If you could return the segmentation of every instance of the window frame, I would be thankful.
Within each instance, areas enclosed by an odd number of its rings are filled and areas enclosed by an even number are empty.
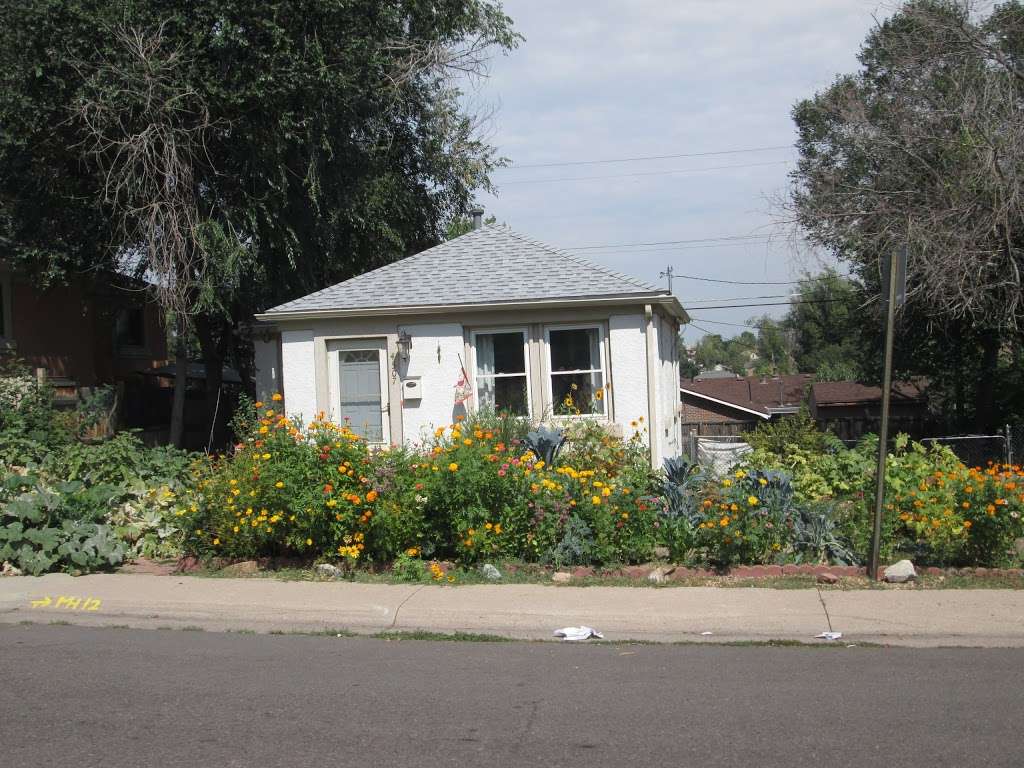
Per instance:
[[[608,335],[604,322],[588,322],[590,323],[549,324],[543,325],[543,334],[545,362],[545,369],[542,373],[547,407],[550,407],[552,418],[570,420],[593,419],[612,422],[610,391],[610,380],[607,349]],[[605,393],[602,400],[604,407],[602,413],[559,414],[555,413],[552,379],[553,375],[590,374],[600,371],[602,378],[602,387]],[[594,329],[598,332],[599,369],[577,369],[557,372],[553,370],[550,331],[573,330],[589,330]]]
[[[475,328],[470,331],[470,370],[468,372],[473,390],[473,411],[478,412],[482,406],[480,402],[478,383],[477,344],[477,337],[483,335],[496,335],[506,333],[520,333],[523,340],[523,351],[524,369],[523,373],[505,374],[487,374],[480,377],[492,379],[524,377],[526,382],[526,398],[527,418],[533,418],[533,378],[530,351],[530,329],[526,326],[505,326],[492,328],[485,327]]]
[[[145,305],[126,304],[116,308],[114,315],[113,331],[114,337],[114,350],[116,355],[122,357],[138,357],[147,355],[149,348],[149,335],[147,325],[147,313]],[[119,317],[123,313],[138,313],[141,326],[142,344],[122,344],[118,338],[117,326]]]

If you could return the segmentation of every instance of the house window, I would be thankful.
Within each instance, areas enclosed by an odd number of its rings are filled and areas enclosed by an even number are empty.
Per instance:
[[[145,345],[145,314],[143,309],[139,307],[122,307],[117,312],[115,320],[115,344],[118,349],[142,349]]]
[[[525,416],[529,415],[529,386],[526,332],[520,329],[473,333],[473,345],[475,364],[475,382],[478,407]]]
[[[606,379],[601,329],[595,325],[591,327],[549,328],[546,333],[549,362],[550,392],[553,409],[556,415],[570,416],[577,415],[606,415],[605,386]]]

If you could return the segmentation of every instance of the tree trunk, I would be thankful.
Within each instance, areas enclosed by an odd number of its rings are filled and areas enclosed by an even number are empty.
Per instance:
[[[169,441],[174,447],[184,448],[184,423],[188,357],[186,344],[184,324],[179,320],[177,324],[177,330],[174,356],[176,369],[171,413]]]
[[[226,332],[217,333],[213,320],[200,316],[196,321],[196,329],[205,370],[205,424],[209,450],[223,445],[224,431],[219,424],[226,404],[223,391],[224,337]]]
[[[980,364],[977,374],[975,389],[974,426],[975,431],[981,434],[991,434],[996,427],[995,422],[995,388],[998,364],[998,358],[1000,347],[1000,336],[993,332],[982,333],[980,342],[982,353]]]

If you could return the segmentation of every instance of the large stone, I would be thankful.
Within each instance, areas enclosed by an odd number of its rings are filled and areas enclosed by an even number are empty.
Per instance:
[[[647,576],[648,581],[659,584],[664,583],[671,574],[675,571],[675,567],[658,567],[651,571]]]
[[[885,568],[883,572],[883,577],[886,582],[893,583],[903,583],[916,578],[916,572],[913,563],[909,560],[904,559]]]
[[[481,567],[482,574],[488,579],[493,581],[502,580],[502,573],[493,564],[487,563]]]
[[[335,578],[341,575],[342,571],[335,565],[327,563],[319,563],[314,568],[314,572],[320,576],[330,578]]]
[[[226,575],[239,576],[252,575],[258,573],[260,569],[259,564],[253,560],[249,560],[232,564],[222,569],[221,573]]]
[[[817,582],[823,584],[837,584],[840,580],[838,576],[830,572],[825,572],[827,573],[822,573],[817,576]]]
[[[665,560],[669,558],[670,552],[669,547],[659,546],[654,547],[654,554],[655,558],[661,560]]]
[[[552,581],[556,583],[566,583],[570,582],[572,578],[572,574],[568,572],[561,571],[555,572],[552,576]]]

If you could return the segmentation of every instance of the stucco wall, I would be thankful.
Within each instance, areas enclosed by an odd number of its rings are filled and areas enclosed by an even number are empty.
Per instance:
[[[282,330],[281,337],[282,373],[281,379],[287,414],[292,417],[299,417],[306,423],[312,420],[317,412],[316,385],[316,370],[314,360],[314,333],[312,329]]]
[[[656,389],[657,407],[658,437],[661,459],[679,456],[681,451],[680,424],[680,398],[677,335],[673,322],[655,312],[655,330],[657,339],[658,361],[657,370],[658,380]]]
[[[630,424],[643,416],[645,423],[648,419],[646,345],[643,314],[631,314],[611,315],[609,319],[609,330],[613,408],[616,420],[623,428],[623,435],[627,440],[641,427],[633,428]]]
[[[432,324],[404,324],[400,327],[411,336],[412,342],[408,364],[400,367],[402,378],[420,377],[422,394],[421,400],[402,400],[402,419],[405,442],[420,442],[429,436],[436,427],[451,424],[456,415],[466,413],[464,408],[455,406],[455,386],[461,374],[460,354],[465,359],[463,325],[456,323],[436,323]]]

